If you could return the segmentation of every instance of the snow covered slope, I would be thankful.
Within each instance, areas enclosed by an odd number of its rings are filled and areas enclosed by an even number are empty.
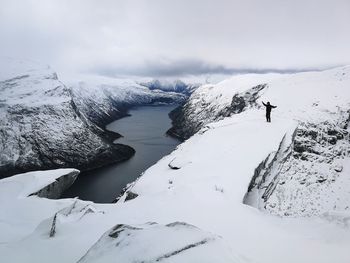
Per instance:
[[[152,90],[161,90],[169,92],[174,92],[189,95],[196,89],[200,86],[200,82],[191,84],[192,83],[186,83],[180,80],[177,80],[171,81],[154,79],[154,80],[144,82],[140,82],[140,85],[147,87]]]
[[[133,153],[133,149],[127,146],[111,144],[92,129],[94,125],[81,115],[71,97],[71,91],[58,80],[57,76],[49,67],[26,61],[21,61],[10,59],[3,59],[1,63],[0,96],[0,176],[6,176],[20,172],[46,168],[70,167],[89,168],[114,161],[119,161],[129,158]]]
[[[175,125],[172,131],[185,139],[201,129],[204,133],[207,128],[202,129],[208,123],[214,120],[219,120],[225,117],[240,118],[235,116],[242,112],[250,116],[258,116],[258,111],[262,112],[259,122],[264,120],[262,101],[270,101],[279,107],[272,112],[273,125],[283,120],[295,122],[295,128],[287,132],[278,150],[267,155],[256,168],[254,177],[249,188],[250,192],[246,197],[245,202],[279,215],[294,216],[304,215],[306,216],[319,215],[329,211],[350,211],[350,181],[348,174],[350,144],[349,139],[350,106],[350,66],[319,72],[311,72],[286,75],[275,74],[235,76],[214,86],[203,86],[196,90],[175,118]],[[263,140],[254,147],[260,147]],[[235,138],[238,134],[232,134]]]
[[[104,234],[88,251],[78,262],[102,262],[113,262],[116,258],[120,262],[159,262],[163,261],[172,262],[201,262],[205,263],[218,262],[237,262],[221,239],[221,238],[210,233],[207,233],[191,225],[181,222],[175,222],[164,225],[160,225],[154,222],[151,222],[146,224],[133,226],[118,224]],[[157,245],[152,248],[148,245],[150,241]]]
[[[80,112],[84,114],[88,119],[99,126],[103,126],[111,121],[125,116],[129,108],[133,106],[165,104],[180,104],[184,102],[186,98],[186,95],[173,92],[166,92],[158,90],[153,91],[147,88],[130,81],[126,83],[120,83],[120,81],[115,81],[118,83],[114,83],[110,81],[105,85],[102,78],[97,84],[98,79],[93,81],[81,81],[71,86],[72,92],[72,97]]]
[[[130,157],[134,150],[127,146],[111,144],[114,138],[119,135],[104,130],[105,124],[115,119],[125,116],[128,108],[135,105],[162,103],[181,103],[186,96],[169,92],[153,91],[139,85],[129,86],[122,86],[80,83],[72,87],[68,87],[58,80],[57,74],[48,67],[34,62],[1,58],[0,64],[0,177],[8,176],[16,173],[39,169],[66,167],[75,167],[81,169],[98,167],[108,163],[124,160]]]
[[[235,111],[239,112],[241,107],[244,105],[239,99],[233,103],[233,96],[237,95],[241,92],[247,92],[249,104],[253,103],[259,93],[264,86],[265,81],[274,79],[282,75],[278,74],[248,74],[231,77],[230,79],[222,81],[215,85],[207,84],[200,87],[192,94],[186,104],[174,110],[170,116],[173,121],[173,127],[168,132],[168,133],[181,139],[187,139],[201,129],[206,124],[223,118],[230,115],[229,114],[232,103],[232,107],[236,107]]]
[[[111,263],[125,258],[124,262],[153,262],[157,259],[161,262],[193,262],[194,258],[199,258],[199,262],[264,262],[346,263],[350,262],[350,212],[346,204],[349,199],[349,152],[350,66],[331,70],[287,75],[254,75],[236,76],[215,86],[203,86],[194,92],[188,104],[188,113],[196,111],[194,122],[200,123],[198,132],[144,173],[115,204],[100,205],[73,199],[55,200],[42,199],[34,196],[20,199],[10,198],[6,200],[6,212],[1,212],[0,228],[1,234],[0,253],[7,262],[93,262],[97,257]],[[269,101],[279,107],[272,112],[272,123],[266,123],[261,101]],[[171,226],[177,226],[176,222],[183,222],[177,233]],[[32,209],[38,208],[35,215],[26,212],[28,208]],[[199,246],[201,240],[216,240]]]

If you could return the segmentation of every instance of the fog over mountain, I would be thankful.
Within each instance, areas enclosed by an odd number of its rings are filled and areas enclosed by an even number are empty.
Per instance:
[[[297,0],[280,1],[274,0],[260,1],[256,0],[240,1],[183,0],[173,1],[154,0],[106,1],[79,0],[75,1],[61,0],[44,1],[22,0],[20,6],[17,1],[0,0],[0,55],[32,59],[50,64],[60,73],[73,72],[95,74],[116,77],[172,77],[220,73],[265,72],[269,71],[288,72],[316,69],[322,69],[350,63],[350,35],[347,28],[350,23],[350,2],[346,0],[309,0],[305,1]]]
[[[0,0],[0,263],[115,263],[151,263],[350,263],[350,0],[49,0]]]

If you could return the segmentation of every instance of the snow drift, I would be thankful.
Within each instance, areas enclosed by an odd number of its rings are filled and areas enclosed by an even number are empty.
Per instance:
[[[192,262],[196,258],[207,258],[209,262],[318,262],[349,262],[350,231],[349,195],[349,152],[350,66],[324,71],[282,75],[278,74],[250,75],[235,76],[216,85],[204,85],[196,90],[180,112],[179,118],[188,118],[184,125],[190,125],[190,119],[194,124],[188,134],[195,133],[175,150],[146,171],[137,181],[132,184],[116,204],[95,204],[74,199],[50,200],[36,197],[0,199],[1,207],[6,207],[6,213],[0,213],[0,225],[1,235],[0,253],[5,260],[13,262],[36,262],[40,261],[61,262],[91,262],[99,257],[106,262],[120,260],[126,262],[146,262],[158,259],[165,262]],[[272,112],[272,123],[266,123],[261,101],[269,101],[279,107]],[[209,244],[186,250],[181,250],[205,239],[217,240]],[[184,222],[178,231],[169,226],[175,222]],[[182,232],[180,239],[167,238],[176,236]],[[175,251],[183,251],[179,254],[169,257]],[[36,213],[25,213],[30,209]]]

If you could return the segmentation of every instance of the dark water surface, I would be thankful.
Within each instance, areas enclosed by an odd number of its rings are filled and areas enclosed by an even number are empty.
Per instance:
[[[130,111],[131,116],[120,119],[111,123],[107,126],[107,130],[115,131],[125,136],[115,141],[115,142],[129,145],[135,149],[136,153],[132,158],[125,162],[82,173],[80,175],[72,187],[65,192],[63,197],[74,197],[78,196],[81,199],[102,203],[112,202],[127,184],[134,181],[140,174],[155,163],[164,156],[170,153],[179,143],[179,141],[164,134],[171,126],[171,121],[167,114],[177,106],[146,106],[135,108]]]

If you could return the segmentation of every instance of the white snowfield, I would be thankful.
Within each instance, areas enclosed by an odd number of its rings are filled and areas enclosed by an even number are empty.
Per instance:
[[[216,85],[205,85],[196,90],[190,98],[190,103],[196,106],[195,99],[218,112],[230,105],[233,96],[260,84],[267,84],[259,94],[258,103],[269,101],[278,107],[272,111],[272,123],[266,123],[264,108],[253,104],[240,113],[213,123],[207,123],[203,119],[203,128],[174,151],[150,168],[136,181],[116,204],[96,204],[75,199],[50,200],[33,196],[22,198],[16,194],[6,193],[7,198],[2,196],[0,200],[0,254],[3,262],[218,262],[294,263],[298,262],[313,263],[350,263],[350,212],[349,208],[350,182],[350,161],[348,129],[350,102],[350,66],[325,71],[280,75],[276,74],[235,76]],[[256,205],[262,202],[259,193],[265,191],[263,180],[247,202],[246,196],[253,177],[265,171],[270,171],[266,176],[265,181],[278,182],[266,203],[272,205],[277,198],[279,202],[274,207]],[[310,152],[296,147],[298,140],[304,139],[305,144],[313,141],[304,134],[315,128],[332,126],[339,136],[317,132]],[[323,172],[326,180],[312,182],[318,173],[307,174],[307,170]],[[297,176],[305,176],[306,184],[298,184]],[[138,194],[136,198],[126,201],[128,192]],[[265,159],[267,164],[261,169],[256,169]],[[326,136],[331,136],[332,141],[324,143]],[[45,174],[38,174],[37,178],[45,178]],[[284,196],[289,204],[284,206]],[[341,182],[341,187],[333,187]],[[298,209],[299,204],[305,211]]]
[[[0,82],[4,82],[0,91],[2,96],[0,102],[4,103],[9,106],[18,105],[20,104],[33,107],[49,104],[53,105],[68,102],[70,99],[68,89],[59,81],[56,73],[47,65],[42,65],[33,61],[27,60],[19,60],[11,58],[0,57]],[[22,84],[20,87],[16,86],[16,81]]]

